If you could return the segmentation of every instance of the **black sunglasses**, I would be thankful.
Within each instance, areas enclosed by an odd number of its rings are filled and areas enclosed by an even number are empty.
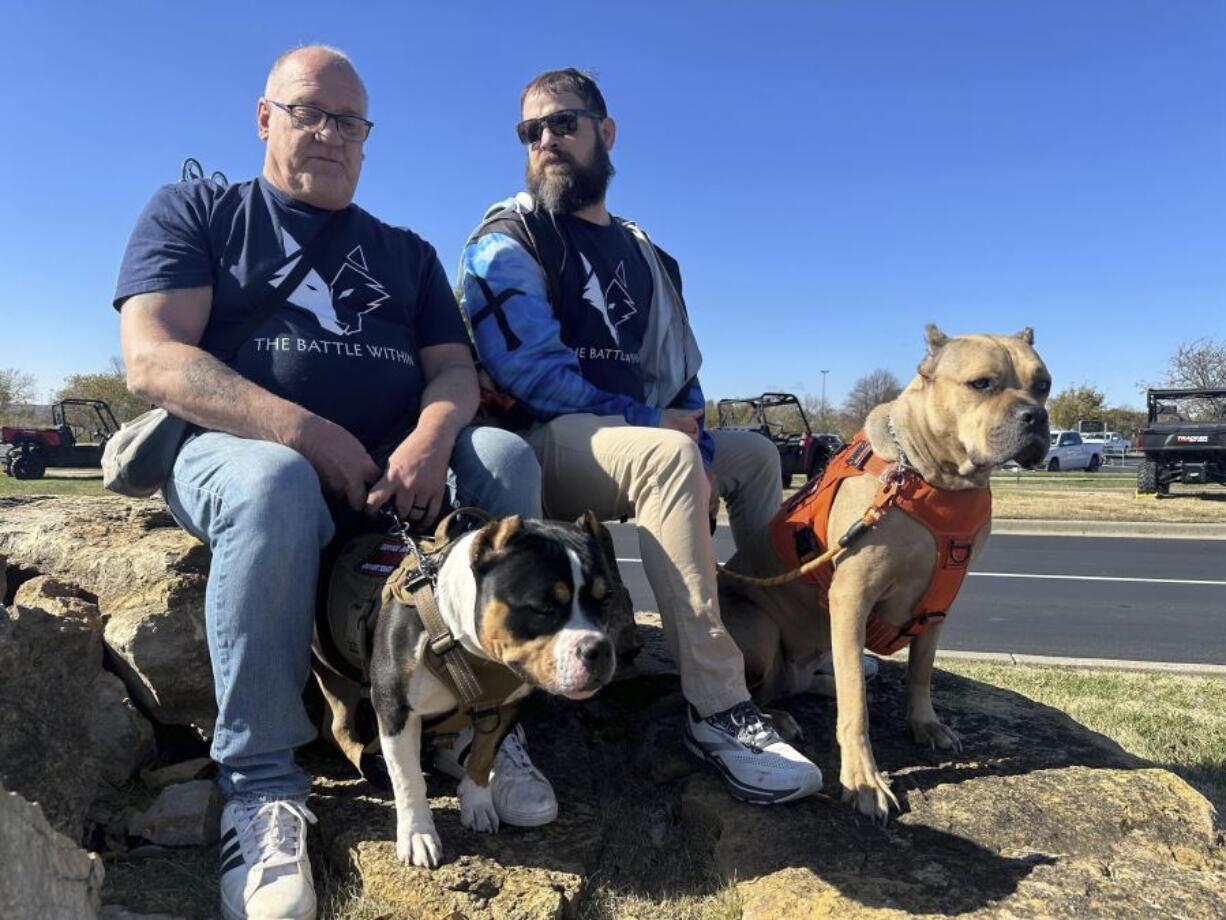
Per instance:
[[[597,121],[605,117],[593,111],[581,109],[564,109],[549,114],[543,117],[521,121],[516,126],[516,131],[519,141],[526,146],[539,142],[546,127],[556,136],[569,136],[575,133],[578,127],[578,120],[580,116],[590,117]]]

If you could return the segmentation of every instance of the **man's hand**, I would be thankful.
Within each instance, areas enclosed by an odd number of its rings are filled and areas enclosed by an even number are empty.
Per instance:
[[[342,495],[353,510],[360,511],[366,502],[368,484],[380,478],[380,470],[358,439],[343,427],[316,415],[305,413],[288,445],[306,457],[318,474],[325,491]]]
[[[669,408],[662,410],[659,427],[680,431],[696,442],[699,436],[699,428],[698,421],[705,413],[705,409],[701,408],[686,410]]]
[[[437,433],[433,434],[418,427],[396,449],[389,459],[387,472],[372,487],[365,501],[368,514],[376,514],[389,500],[394,500],[397,513],[404,520],[413,525],[429,524],[437,519],[445,496],[447,472],[454,441]]]

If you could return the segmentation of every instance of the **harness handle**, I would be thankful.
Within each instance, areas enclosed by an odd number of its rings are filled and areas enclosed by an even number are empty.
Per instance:
[[[877,525],[896,500],[906,476],[905,471],[900,471],[900,475],[888,478],[879,488],[872,502],[857,521],[823,554],[782,575],[771,577],[755,577],[734,571],[721,564],[716,567],[723,574],[741,583],[767,587],[778,586],[797,580],[836,558],[852,546]]]

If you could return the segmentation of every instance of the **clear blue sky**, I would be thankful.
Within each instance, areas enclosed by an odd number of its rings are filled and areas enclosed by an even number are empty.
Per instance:
[[[922,351],[922,325],[934,319],[948,332],[1011,331],[1031,324],[1059,389],[1073,382],[1093,382],[1116,404],[1141,404],[1137,383],[1159,378],[1178,342],[1226,332],[1226,3],[1184,0],[650,3],[163,3],[111,0],[105,3],[6,4],[0,76],[6,89],[0,161],[0,264],[3,276],[0,364],[32,371],[44,396],[69,373],[104,369],[118,350],[116,318],[109,306],[117,265],[132,222],[156,186],[175,179],[187,154],[237,180],[257,174],[263,159],[253,117],[267,68],[279,52],[301,42],[324,41],[348,50],[367,81],[375,123],[357,201],[384,219],[412,227],[437,247],[450,274],[468,231],[488,203],[520,188],[523,155],[513,136],[519,88],[538,71],[572,64],[596,70],[619,128],[610,208],[638,221],[682,262],[689,306],[705,354],[704,387],[712,398],[782,388],[817,394],[826,367],[830,401],[840,401],[856,377],[883,366],[908,380]]]

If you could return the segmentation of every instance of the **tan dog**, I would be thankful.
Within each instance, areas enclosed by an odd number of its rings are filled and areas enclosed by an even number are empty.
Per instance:
[[[870,613],[896,628],[908,622],[927,588],[939,551],[930,530],[906,513],[895,508],[835,562],[828,595],[829,617],[821,610],[821,586],[805,579],[774,587],[750,586],[720,575],[720,601],[724,622],[744,653],[747,682],[759,706],[781,696],[818,690],[831,678],[814,672],[825,652],[832,653],[843,794],[864,814],[884,822],[897,801],[877,767],[869,741],[862,652]],[[1051,377],[1034,349],[1030,328],[1013,336],[971,335],[950,339],[933,325],[927,327],[928,351],[912,381],[895,401],[877,406],[866,419],[865,432],[875,455],[896,463],[901,453],[926,482],[940,490],[987,489],[991,470],[1011,459],[1029,467],[1043,460],[1049,441],[1046,401]],[[909,727],[916,741],[944,749],[962,749],[958,736],[936,716],[931,700],[930,679],[940,633],[939,623],[916,636],[910,645],[907,671]],[[844,481],[830,510],[824,545],[832,546],[874,501],[882,482],[865,474]],[[759,576],[777,575],[786,569],[766,534],[732,558],[727,569]],[[984,525],[970,551],[970,563],[979,555],[989,531]]]

